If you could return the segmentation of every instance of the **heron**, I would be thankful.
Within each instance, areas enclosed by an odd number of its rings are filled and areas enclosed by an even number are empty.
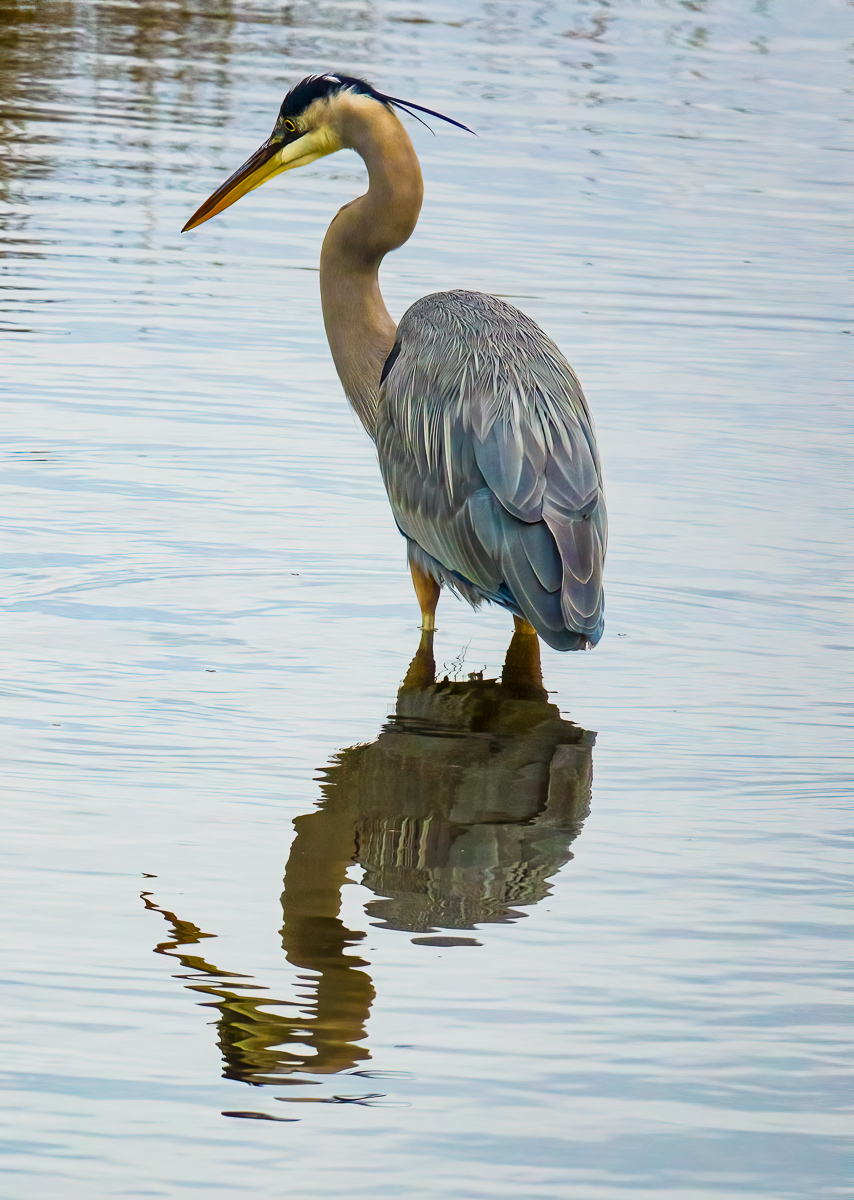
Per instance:
[[[593,421],[578,379],[565,356],[531,318],[498,297],[468,290],[439,291],[415,302],[396,325],[383,302],[377,274],[385,255],[405,244],[415,229],[423,198],[422,172],[413,144],[398,114],[429,115],[471,133],[462,123],[419,104],[383,94],[365,80],[336,73],[308,76],[287,92],[269,139],[196,210],[183,231],[197,227],[273,177],[344,149],[354,150],[366,163],[368,192],[340,208],[323,239],[320,261],[321,305],[331,354],[346,397],[374,444],[395,521],[406,540],[408,563],[421,613],[423,636],[432,637],[439,594],[444,585],[477,607],[487,600],[512,613],[516,635],[539,657],[539,638],[559,652],[594,647],[604,632],[602,576],[607,537],[607,519]]]

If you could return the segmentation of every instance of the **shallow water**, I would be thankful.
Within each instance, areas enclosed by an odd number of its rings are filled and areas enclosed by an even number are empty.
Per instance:
[[[4,1197],[228,1196],[555,1200],[804,1198],[846,1194],[846,1033],[841,1010],[850,783],[850,305],[838,263],[850,202],[850,6],[789,0],[596,3],[223,3],[216,5],[9,2],[0,7],[3,380],[6,585],[3,1048]],[[324,226],[363,183],[361,164],[343,153],[279,179],[188,236],[177,232],[198,203],[267,136],[284,90],[306,72],[344,68],[472,125],[479,137],[411,124],[428,191],[417,235],[383,267],[383,287],[394,315],[423,293],[461,285],[503,294],[536,318],[575,363],[597,420],[611,513],[606,637],[592,655],[543,654],[548,700],[494,684],[510,637],[507,614],[440,603],[435,687],[421,662],[397,694],[418,645],[417,609],[371,448],[346,407],[324,341],[315,270]]]

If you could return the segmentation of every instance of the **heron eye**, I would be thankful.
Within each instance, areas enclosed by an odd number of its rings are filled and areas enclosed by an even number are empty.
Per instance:
[[[288,132],[296,132],[296,126],[294,122],[290,119],[286,119],[284,123],[285,127]]]

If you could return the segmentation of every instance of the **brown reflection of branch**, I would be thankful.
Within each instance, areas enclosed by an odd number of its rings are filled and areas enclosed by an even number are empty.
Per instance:
[[[0,6],[0,204],[4,210],[0,218],[0,228],[7,234],[20,231],[25,221],[17,209],[25,199],[26,190],[20,183],[45,176],[52,171],[53,149],[60,139],[60,131],[47,121],[41,120],[32,129],[27,126],[34,110],[54,101],[59,91],[58,81],[67,76],[73,46],[67,30],[75,5],[59,3],[38,5],[6,0]],[[59,28],[45,29],[46,9]]]
[[[284,876],[282,942],[288,961],[306,973],[298,976],[304,991],[299,1003],[245,994],[264,989],[183,949],[212,936],[158,906],[143,892],[146,907],[160,913],[170,925],[171,939],[157,945],[156,952],[179,961],[187,987],[213,999],[202,1002],[218,1011],[217,1029],[227,1077],[253,1084],[275,1083],[295,1072],[326,1074],[351,1070],[370,1055],[361,1043],[375,993],[363,959],[346,952],[366,934],[348,929],[340,919],[341,890],[351,865],[363,867],[363,884],[377,896],[365,908],[378,926],[422,934],[515,920],[549,893],[549,880],[572,856],[569,849],[589,811],[594,735],[563,719],[543,687],[537,636],[520,623],[507,652],[501,681],[471,677],[466,681],[436,680],[432,634],[424,634],[398,694],[395,711],[374,742],[341,751],[324,773],[319,809],[299,817]],[[477,939],[442,936],[414,941],[478,947]]]

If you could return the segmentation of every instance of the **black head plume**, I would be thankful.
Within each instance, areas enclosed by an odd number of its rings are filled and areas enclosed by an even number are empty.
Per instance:
[[[280,114],[281,118],[292,118],[298,116],[315,100],[331,96],[341,91],[348,90],[360,95],[366,95],[390,107],[396,107],[410,114],[420,121],[417,112],[432,116],[468,132],[474,132],[465,125],[438,112],[414,103],[383,94],[366,81],[353,77],[332,72],[322,75],[308,76],[290,90],[282,103]]]

